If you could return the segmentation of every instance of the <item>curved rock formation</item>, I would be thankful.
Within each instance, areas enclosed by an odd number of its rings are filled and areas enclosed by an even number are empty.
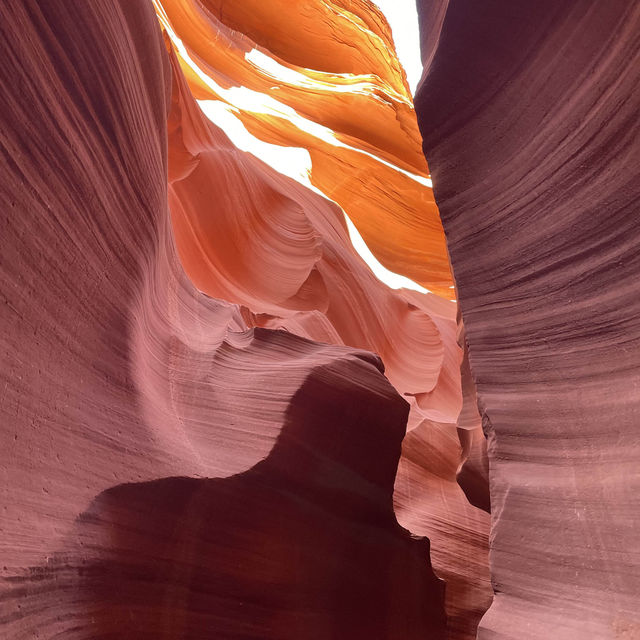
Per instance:
[[[448,584],[447,600],[451,637],[473,637],[478,620],[491,601],[486,558],[488,518],[470,507],[456,483],[456,475],[467,454],[455,431],[462,404],[459,369],[462,354],[456,345],[455,306],[439,297],[401,290],[394,292],[381,285],[357,256],[349,242],[341,209],[306,187],[291,182],[250,155],[238,152],[219,128],[206,119],[190,93],[198,94],[198,85],[175,52],[181,41],[174,32],[168,44],[174,74],[172,108],[169,118],[170,202],[177,246],[186,269],[196,286],[210,295],[238,303],[247,309],[244,319],[251,325],[284,329],[317,341],[351,345],[379,353],[385,363],[388,378],[401,393],[414,397],[409,428],[421,431],[405,442],[395,498],[397,516],[405,527],[432,540],[434,567]],[[279,143],[310,149],[315,174],[314,138],[281,118]],[[385,192],[398,198],[398,170],[387,168],[395,181],[385,186]],[[476,473],[483,502],[472,502],[487,509],[486,479]],[[336,170],[344,171],[339,155],[323,158]],[[478,422],[463,427],[475,429],[476,444],[483,443]],[[371,159],[370,176],[379,175],[380,162]],[[246,126],[255,114],[237,111]],[[272,141],[264,131],[253,129],[255,134]],[[211,66],[204,66],[215,78],[219,72]],[[346,174],[343,183],[360,184]],[[202,21],[211,28],[221,29],[220,24]],[[216,201],[216,216],[212,215],[211,202]],[[476,401],[472,391],[466,406]],[[163,26],[172,30],[165,16]],[[414,216],[423,213],[414,207]]]
[[[470,638],[490,599],[486,559],[488,515],[470,504],[455,480],[468,447],[455,428],[463,399],[448,256],[406,82],[382,15],[366,2],[309,3],[297,20],[313,27],[305,48],[259,3],[155,2],[104,1],[47,3],[27,0],[0,7],[1,65],[0,274],[2,343],[0,461],[1,465],[0,628],[4,637],[214,637],[297,638],[301,637]],[[264,142],[304,148],[313,164],[307,185],[294,181],[237,147],[204,113],[222,106]],[[440,294],[390,289],[377,280],[352,246],[344,209],[382,263]],[[284,113],[249,107],[239,98],[249,90],[277,98]]]
[[[415,101],[447,237],[485,430],[488,434],[492,515],[491,564],[495,601],[480,625],[478,638],[522,639],[639,638],[640,561],[637,526],[640,493],[638,423],[640,416],[638,349],[640,341],[638,259],[639,133],[640,7],[634,2],[474,2],[467,0],[421,1],[424,19],[446,10],[438,38],[427,38],[426,59],[432,58]]]
[[[5,622],[4,629],[16,637],[45,627],[62,629],[66,637],[207,638],[325,638],[329,637],[444,638],[443,586],[428,566],[429,541],[414,539],[396,523],[391,494],[408,408],[369,359],[354,360],[348,357],[314,368],[290,402],[283,428],[269,456],[246,472],[224,479],[169,477],[147,482],[118,485],[99,494],[85,513],[79,516],[61,551],[28,574],[10,578],[9,604],[26,607],[25,615]],[[64,624],[57,624],[49,611],[65,610]]]
[[[450,297],[452,284],[445,241],[421,149],[415,114],[404,76],[391,43],[388,24],[369,2],[349,2],[348,11],[342,2],[308,2],[296,9],[278,10],[278,3],[223,3],[210,0],[154,0],[158,15],[176,50],[176,54],[195,98],[206,101],[213,100],[224,106],[254,135],[274,144],[307,148],[313,161],[309,180],[346,211],[375,255],[389,270],[404,274],[435,293]],[[305,33],[303,41],[294,34]],[[291,22],[282,21],[285,14]]]
[[[169,198],[177,247],[186,270],[196,287],[213,297],[237,303],[247,310],[246,321],[259,327],[282,328],[318,341],[352,345],[374,351],[383,357],[389,378],[401,392],[416,395],[417,405],[430,417],[453,423],[460,409],[459,354],[449,339],[454,326],[454,306],[431,295],[412,296],[410,292],[392,291],[378,281],[352,248],[341,209],[313,191],[288,179],[249,154],[237,150],[220,129],[207,120],[191,96],[173,54],[171,57],[174,75],[172,105],[169,117]]]

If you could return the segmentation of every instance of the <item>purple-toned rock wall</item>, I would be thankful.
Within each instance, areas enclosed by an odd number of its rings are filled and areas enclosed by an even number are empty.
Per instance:
[[[448,243],[488,447],[492,517],[490,561],[495,600],[480,626],[478,638],[524,639],[640,638],[640,535],[637,527],[640,510],[640,138],[640,4],[626,1],[520,2],[450,0],[436,47],[416,98],[416,108]],[[442,4],[423,1],[418,4],[424,17],[438,11]]]

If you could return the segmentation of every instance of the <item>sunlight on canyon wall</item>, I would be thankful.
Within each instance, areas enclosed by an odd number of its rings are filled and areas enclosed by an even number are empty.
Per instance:
[[[383,13],[367,0],[325,2],[181,0],[41,3],[29,0],[0,6],[2,113],[0,274],[3,354],[0,406],[7,428],[0,433],[3,472],[0,619],[3,637],[134,637],[148,640],[211,637],[275,638],[384,637],[396,640],[471,639],[492,598],[488,568],[489,507],[483,470],[467,485],[469,462],[483,457],[483,441],[457,308],[445,238],[422,148],[411,92]]]
[[[25,0],[0,3],[0,630],[2,639],[271,640],[609,640],[639,637],[640,557],[638,553],[640,377],[639,191],[640,5],[626,0],[417,0],[421,56],[408,53],[416,38],[413,1],[384,1],[385,13],[369,0]]]
[[[280,31],[276,53],[260,43],[271,42],[274,14],[243,26],[214,3],[154,2],[166,39],[178,88],[170,121],[170,200],[178,249],[188,274],[201,291],[248,307],[254,325],[285,329],[314,340],[357,346],[381,354],[391,383],[411,402],[411,414],[396,483],[395,506],[397,516],[413,533],[430,536],[435,570],[446,580],[451,632],[467,638],[490,600],[486,560],[488,517],[469,503],[455,481],[463,462],[484,446],[471,383],[468,407],[459,421],[463,395],[459,375],[462,353],[457,343],[456,312],[446,250],[428,170],[421,151],[412,99],[384,17],[362,5],[360,17],[317,2],[305,17],[310,33],[304,44]],[[252,156],[301,184],[294,217],[281,205],[264,220],[269,203],[284,196],[279,179],[259,177],[267,171]],[[358,42],[372,73],[345,56],[340,43],[322,33],[324,28],[347,30],[357,24]],[[292,254],[303,232],[315,235],[315,248],[303,244]],[[486,479],[474,478],[472,491],[486,491]],[[226,205],[223,190],[237,194]],[[228,241],[235,247],[233,255],[224,255]],[[333,50],[331,64],[320,52]],[[249,243],[237,239],[248,233],[254,238]],[[253,154],[239,157],[232,147]],[[298,268],[298,279],[285,285]],[[312,68],[294,64],[304,59]],[[357,304],[359,314],[346,313]],[[289,201],[295,192],[289,187],[286,193]],[[366,58],[369,46],[377,55]]]
[[[372,252],[388,270],[405,276],[432,292],[451,297],[451,279],[443,232],[428,180],[428,170],[422,152],[410,92],[390,39],[390,31],[382,15],[360,6],[364,18],[320,3],[311,6],[305,23],[313,26],[303,45],[310,68],[299,66],[301,44],[298,38],[278,32],[277,54],[261,46],[261,38],[272,38],[271,30],[282,29],[276,23],[277,11],[269,11],[258,22],[258,10],[241,30],[233,19],[247,18],[241,9],[225,7],[225,22],[217,19],[215,3],[166,2],[154,3],[194,96],[197,100],[219,100],[227,104],[249,132],[266,142],[308,149],[312,160],[311,183],[342,207],[358,229]],[[346,47],[323,32],[331,28],[341,30],[345,39],[351,30],[358,34],[362,49],[362,61],[350,54],[353,47]]]

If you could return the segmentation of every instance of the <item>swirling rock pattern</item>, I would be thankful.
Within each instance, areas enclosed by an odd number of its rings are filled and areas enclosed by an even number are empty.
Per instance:
[[[226,69],[224,78],[263,89],[241,57],[229,71],[219,57],[242,47],[258,46],[237,30],[231,31],[196,3],[165,3],[159,13],[164,27],[173,74],[172,107],[169,116],[169,198],[177,247],[187,272],[198,288],[211,296],[235,302],[245,310],[243,318],[251,326],[283,329],[317,341],[351,345],[381,354],[388,378],[396,388],[411,399],[409,430],[417,431],[404,441],[395,495],[396,514],[404,526],[431,539],[434,567],[447,584],[447,609],[451,637],[474,637],[477,622],[491,601],[486,556],[488,517],[469,505],[456,480],[480,508],[488,509],[486,470],[473,468],[474,455],[484,444],[472,383],[467,376],[465,412],[458,421],[463,401],[460,374],[462,353],[456,344],[456,307],[440,297],[403,290],[392,292],[377,281],[351,248],[341,209],[306,187],[291,182],[249,154],[239,152],[218,127],[206,119],[193,98],[206,90],[206,98],[221,97],[202,87],[203,79],[215,79],[222,84],[221,68]],[[313,151],[321,141],[283,118],[267,119],[273,126],[266,131],[253,111],[234,111],[255,135],[267,141],[308,149],[313,158],[312,181],[341,203],[332,184],[351,184],[351,190],[360,188],[335,146],[325,144],[331,151],[317,159]],[[348,153],[359,158],[353,169],[361,174],[364,162],[370,184],[374,175],[385,179],[384,196],[398,197],[404,180],[424,195],[431,190],[374,159],[362,156],[362,140]],[[366,215],[379,229],[394,230],[384,246],[394,246],[395,230],[405,233],[407,228],[386,218],[398,207],[387,202],[383,214],[370,209]],[[341,107],[345,118],[362,119],[348,101]],[[303,110],[311,98],[303,91],[292,104]],[[317,183],[313,176],[325,168],[331,173],[328,183]],[[185,61],[188,55],[198,60],[199,76]],[[228,48],[211,47],[216,38],[223,38]],[[431,215],[413,203],[412,215]],[[378,100],[369,95],[370,109],[376,114]],[[262,21],[263,39],[272,26]],[[358,208],[358,201],[350,198],[345,206]],[[413,149],[411,140],[403,148]],[[299,46],[295,39],[288,46]]]
[[[0,628],[6,638],[182,637],[322,638],[326,637],[445,638],[445,611],[451,637],[468,637],[486,605],[486,514],[468,504],[455,480],[461,451],[455,428],[462,401],[454,305],[442,297],[390,290],[377,281],[351,247],[340,207],[233,147],[223,132],[205,119],[193,98],[195,78],[186,78],[172,42],[163,39],[151,3],[106,0],[48,3],[27,0],[0,7],[1,202],[0,273],[2,340],[0,459],[1,463]],[[331,154],[326,181],[355,154],[354,171],[393,175],[402,198],[424,202],[425,237],[407,233],[389,198],[368,213],[380,219],[379,252],[384,255],[383,239],[399,232],[384,261],[450,297],[449,263],[433,198],[421,183],[351,148]],[[376,35],[349,72],[363,73],[376,57],[375,75],[396,98],[373,118],[402,121],[406,140],[419,141],[401,69],[389,54],[388,28],[365,2],[356,12]],[[339,130],[419,175],[427,166],[411,145],[353,130],[352,110]],[[415,534],[431,536],[435,570],[448,582],[447,594],[431,569],[428,541],[410,535],[395,518]],[[402,256],[402,232],[414,243],[414,257]],[[411,438],[401,443],[410,409]],[[419,216],[414,205],[408,209],[417,229]],[[271,135],[287,132],[283,123]]]
[[[495,601],[480,625],[479,639],[639,638],[640,550],[637,522],[640,505],[639,377],[640,315],[638,244],[639,146],[640,6],[633,2],[515,2],[452,0],[447,3],[422,1],[419,6],[425,18],[446,11],[438,36],[428,40],[430,62],[415,100],[424,144],[447,237],[488,446],[492,513],[491,564]]]
[[[424,638],[471,638],[492,597],[488,581],[486,459],[471,373],[458,330],[448,256],[406,81],[383,16],[369,2],[312,2],[296,8],[283,23],[284,3],[154,2],[120,1],[46,3],[28,0],[1,7],[2,219],[0,280],[3,364],[0,383],[2,489],[0,623],[4,638],[61,637]],[[304,149],[313,162],[307,187],[240,150],[203,113],[212,103],[226,104],[246,129],[265,142]],[[347,212],[382,263],[436,292],[391,290],[377,280],[352,247],[343,211]],[[233,102],[242,88],[277,99],[283,113],[245,108]],[[435,48],[443,22],[436,20],[427,40]],[[303,44],[291,24],[310,33]]]
[[[223,2],[212,0],[158,0],[154,2],[160,19],[175,48],[176,56],[195,98],[225,104],[250,132],[269,143],[307,148],[313,161],[309,180],[347,212],[372,251],[389,270],[406,275],[437,294],[451,298],[452,284],[445,240],[432,191],[427,181],[428,169],[421,150],[415,113],[406,80],[392,45],[389,27],[379,11],[368,2],[325,2],[316,0],[302,4],[250,2]]]

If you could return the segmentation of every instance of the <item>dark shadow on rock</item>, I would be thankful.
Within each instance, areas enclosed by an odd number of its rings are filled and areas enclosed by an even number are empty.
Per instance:
[[[486,439],[481,429],[472,430],[458,429],[458,435],[462,450],[461,457],[462,461],[456,475],[457,482],[465,494],[470,504],[491,514],[489,482],[489,465]]]
[[[13,607],[9,621],[23,617],[23,628],[40,628],[40,637],[54,637],[48,630],[64,630],[64,638],[319,640],[342,638],[424,640],[445,638],[444,587],[431,570],[428,539],[416,539],[398,525],[393,512],[392,490],[409,408],[372,364],[352,357],[315,369],[291,401],[285,425],[269,457],[246,472],[226,479],[166,478],[144,483],[119,485],[100,494],[78,520],[67,551],[58,555],[51,566],[12,580],[13,595],[4,601],[30,603],[20,613]],[[50,620],[56,611],[58,627]]]

